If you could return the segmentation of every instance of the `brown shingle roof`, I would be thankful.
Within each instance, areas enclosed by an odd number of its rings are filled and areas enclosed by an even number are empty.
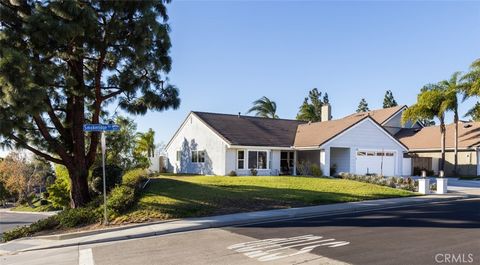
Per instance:
[[[405,106],[395,106],[397,107],[393,107],[382,109],[373,110],[368,112],[360,113],[355,113],[345,117],[346,118],[353,116],[360,115],[358,114],[371,115],[369,116],[377,122],[377,123],[382,124],[397,113],[397,112]]]
[[[299,125],[297,131],[294,144],[295,147],[306,147],[319,146],[326,142],[334,137],[367,117],[367,113],[358,113],[360,114],[351,115],[341,119],[333,120],[322,122],[315,122],[315,123]]]
[[[305,122],[295,120],[263,118],[259,117],[243,116],[224,114],[200,112],[192,112],[195,114],[227,141],[230,145],[255,146],[264,146],[287,147],[291,147],[294,141],[297,128],[298,125]]]
[[[429,149],[440,150],[441,146],[441,136],[439,126],[433,126],[420,129],[402,129],[394,136],[410,149]],[[459,141],[458,146],[463,149],[468,148],[480,147],[480,122],[471,122],[469,123],[459,123],[459,130],[458,135]],[[446,149],[454,148],[454,124],[450,124],[446,126]]]

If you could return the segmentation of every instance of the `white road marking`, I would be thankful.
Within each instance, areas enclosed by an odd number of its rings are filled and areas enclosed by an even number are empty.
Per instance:
[[[94,262],[92,250],[91,248],[87,248],[89,249],[85,249],[79,250],[79,256],[78,261],[79,259],[79,265],[92,265],[96,264]]]
[[[257,258],[258,261],[269,261],[298,255],[307,253],[318,247],[322,246],[334,248],[344,246],[350,244],[350,242],[344,241],[337,241],[332,238],[323,239],[323,236],[306,235],[300,236],[288,238],[276,238],[253,241],[236,244],[229,246],[228,249],[241,253],[250,258]],[[294,249],[297,247],[303,247],[299,250]]]

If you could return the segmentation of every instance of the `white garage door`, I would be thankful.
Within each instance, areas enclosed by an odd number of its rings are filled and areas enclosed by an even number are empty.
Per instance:
[[[364,175],[367,174],[374,174],[388,176],[395,176],[395,159],[396,155],[395,152],[386,151],[358,150],[356,156],[356,174]]]

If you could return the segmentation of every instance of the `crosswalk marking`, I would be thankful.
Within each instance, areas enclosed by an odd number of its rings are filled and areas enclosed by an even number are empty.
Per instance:
[[[79,257],[78,259],[79,265],[94,265],[95,263],[94,264],[92,249],[90,248],[86,249],[79,250]]]
[[[255,258],[259,261],[268,261],[285,258],[307,253],[318,247],[323,246],[333,248],[345,246],[351,243],[350,242],[344,241],[338,241],[333,238],[325,238],[322,236],[305,235],[301,236],[286,238],[274,238],[240,243],[229,246],[228,249],[241,253],[250,258]],[[303,247],[299,250],[294,249],[295,248]]]

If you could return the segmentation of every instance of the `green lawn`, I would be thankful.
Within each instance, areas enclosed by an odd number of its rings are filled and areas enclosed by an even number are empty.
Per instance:
[[[26,204],[19,205],[15,207],[14,206],[11,210],[15,211],[32,212],[38,212],[53,211],[58,210],[60,209],[55,209],[51,204],[45,205],[41,205],[39,200],[38,199],[33,201],[33,208]]]
[[[193,217],[240,212],[305,206],[396,197],[413,196],[413,192],[349,180],[293,176],[277,177],[228,177],[206,176],[160,176],[151,180],[136,206],[128,213],[117,218],[114,222],[139,222],[149,220],[161,220],[175,218]]]

